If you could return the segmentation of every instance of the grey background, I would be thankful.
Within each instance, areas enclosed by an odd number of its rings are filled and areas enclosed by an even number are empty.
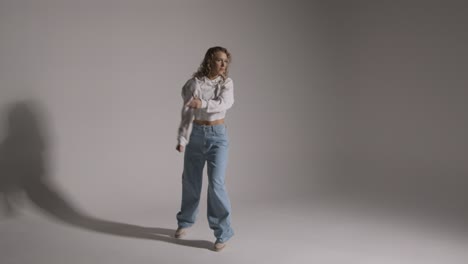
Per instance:
[[[233,55],[231,75],[235,83],[235,106],[228,114],[227,120],[232,146],[228,176],[233,198],[257,199],[265,197],[275,197],[298,191],[307,193],[321,174],[319,160],[329,149],[328,134],[336,131],[324,123],[332,123],[337,110],[334,88],[328,81],[334,78],[330,60],[333,53],[333,21],[324,12],[321,5],[286,5],[280,2],[224,2],[219,6],[213,2],[103,1],[49,1],[8,1],[3,3],[2,18],[2,105],[7,113],[8,104],[18,100],[32,98],[44,109],[50,141],[49,153],[50,175],[72,198],[88,209],[119,206],[131,199],[141,202],[179,199],[182,156],[175,151],[177,127],[180,121],[181,87],[199,65],[207,48],[216,45],[228,46]]]
[[[234,56],[230,71],[235,86],[235,103],[226,118],[231,144],[227,183],[235,213],[248,206],[255,212],[327,200],[345,207],[352,204],[400,215],[406,213],[420,215],[419,221],[438,219],[464,229],[467,218],[468,150],[467,89],[467,4],[462,1],[123,1],[98,0],[72,1],[2,1],[0,7],[0,113],[4,119],[0,123],[0,136],[6,137],[6,119],[12,105],[25,99],[39,117],[47,139],[47,150],[42,157],[47,170],[36,185],[26,192],[30,200],[52,216],[92,230],[89,225],[76,223],[77,211],[100,217],[125,219],[136,212],[153,212],[151,223],[157,225],[162,216],[173,221],[180,202],[182,155],[174,151],[181,104],[180,89],[198,66],[207,48],[216,45],[226,46]],[[3,175],[16,173],[4,165],[0,170]],[[2,243],[13,247],[11,236],[4,236]],[[10,252],[10,263],[20,256]],[[9,187],[4,180],[2,189]]]

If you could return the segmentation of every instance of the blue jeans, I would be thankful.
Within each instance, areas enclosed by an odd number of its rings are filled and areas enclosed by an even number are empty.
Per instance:
[[[225,185],[225,172],[227,164],[229,143],[225,124],[210,126],[199,125],[194,123],[188,144],[185,149],[184,160],[184,168],[182,178],[182,198],[181,209],[177,215],[178,227],[189,227],[195,223],[200,197],[202,186],[203,171],[205,163],[207,163],[208,181],[208,200],[207,213],[209,225],[214,232],[217,242],[225,242],[231,238],[234,234],[231,225],[231,205]]]

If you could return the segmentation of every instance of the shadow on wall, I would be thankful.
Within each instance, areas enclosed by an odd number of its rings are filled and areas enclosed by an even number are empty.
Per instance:
[[[377,157],[372,158],[368,157],[348,157],[346,171],[341,174],[346,175],[348,179],[341,178],[334,183],[334,189],[340,192],[342,196],[372,208],[421,217],[428,221],[453,224],[453,227],[459,227],[468,230],[467,182],[466,175],[451,170],[436,162],[422,165],[416,162],[399,160],[389,161]]]
[[[367,208],[384,211],[391,214],[416,215],[419,222],[434,221],[468,231],[468,105],[466,101],[468,94],[466,73],[468,57],[466,50],[468,39],[464,25],[467,23],[466,6],[462,1],[361,1],[337,6],[338,13],[346,23],[336,28],[338,59],[333,59],[337,88],[336,122],[337,154],[330,159],[331,169],[336,172],[327,179],[330,191],[348,202],[352,201]]]
[[[18,102],[13,104],[8,108],[6,117],[7,127],[6,136],[0,144],[0,179],[1,203],[7,216],[14,217],[20,194],[24,192],[30,201],[50,216],[73,226],[108,234],[126,237],[150,239],[179,245],[212,250],[212,242],[203,240],[182,240],[171,237],[176,230],[153,227],[145,227],[99,219],[85,214],[76,209],[53,184],[48,178],[47,167],[47,142],[42,120],[37,108],[32,102]]]
[[[453,132],[457,126],[466,130],[455,118],[445,117],[440,109],[428,107],[418,116],[409,117],[411,111],[404,111],[391,107],[386,108],[360,102],[364,110],[349,116],[357,121],[348,127],[346,138],[349,144],[344,147],[338,162],[340,170],[328,180],[329,188],[336,196],[364,207],[398,216],[414,217],[421,223],[427,222],[450,228],[465,235],[468,230],[468,184],[465,141],[460,132]],[[364,121],[359,121],[358,117]]]

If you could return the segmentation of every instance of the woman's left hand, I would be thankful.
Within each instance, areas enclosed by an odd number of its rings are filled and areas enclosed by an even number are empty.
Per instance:
[[[188,107],[197,109],[200,108],[201,108],[202,104],[201,100],[198,98],[196,97],[192,99],[187,105]]]

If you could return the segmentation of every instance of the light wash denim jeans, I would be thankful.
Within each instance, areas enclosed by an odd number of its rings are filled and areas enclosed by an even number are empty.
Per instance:
[[[184,168],[182,178],[182,198],[181,209],[177,215],[178,227],[189,227],[194,224],[196,219],[202,186],[203,172],[205,163],[207,164],[208,182],[208,197],[207,213],[209,225],[214,232],[217,242],[225,242],[232,237],[234,233],[231,227],[231,205],[225,185],[225,172],[227,164],[229,142],[225,124],[210,126],[199,125],[194,122],[189,142],[185,149],[184,160]]]

